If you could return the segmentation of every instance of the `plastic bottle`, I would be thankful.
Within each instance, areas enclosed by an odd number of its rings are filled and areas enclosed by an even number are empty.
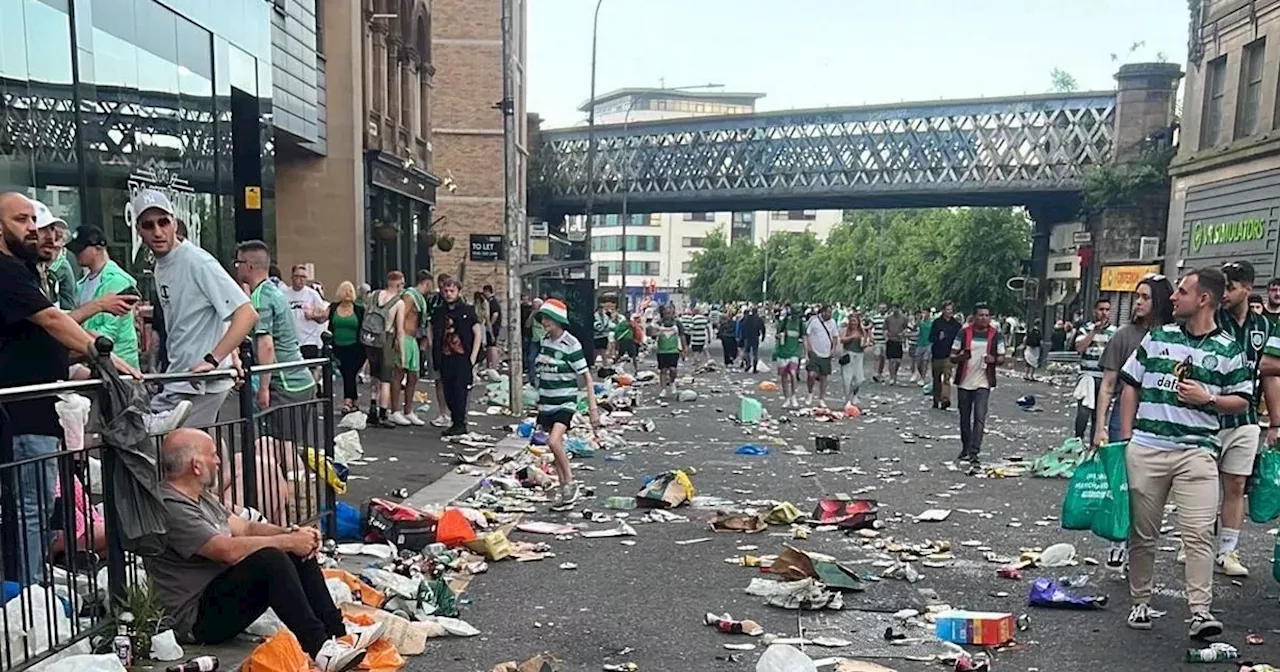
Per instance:
[[[635,508],[635,501],[634,497],[618,496],[613,496],[606,499],[604,505],[606,509],[618,509],[627,510]]]
[[[716,627],[721,632],[732,634],[747,634],[753,636],[763,635],[764,629],[760,624],[752,620],[733,620],[729,614],[719,615],[708,613],[704,616],[704,624]]]
[[[205,655],[197,657],[180,664],[173,665],[166,667],[166,672],[214,672],[219,669],[220,662],[216,656]]]
[[[1216,643],[1207,648],[1201,649],[1188,649],[1186,660],[1190,663],[1211,663],[1235,660],[1239,658],[1239,652],[1233,646]]]
[[[113,640],[113,651],[124,667],[128,668],[132,666],[133,657],[132,642],[129,636],[127,625],[118,625],[117,634]]]

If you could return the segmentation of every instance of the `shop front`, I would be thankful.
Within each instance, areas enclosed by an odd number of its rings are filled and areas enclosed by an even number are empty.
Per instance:
[[[1132,311],[1137,283],[1147,277],[1161,272],[1160,264],[1128,264],[1126,265],[1112,265],[1102,267],[1100,275],[1100,296],[1111,300],[1112,306],[1113,323],[1121,325],[1129,322]]]
[[[389,271],[398,270],[404,273],[408,282],[412,283],[417,270],[431,270],[431,250],[437,241],[431,228],[436,189],[442,182],[437,177],[380,151],[371,150],[366,153],[368,208],[367,226],[369,235],[368,278],[372,286],[380,286]]]
[[[1255,267],[1259,284],[1265,286],[1267,280],[1277,275],[1277,243],[1280,238],[1280,170],[1273,170],[1188,188],[1186,195],[1177,268],[1180,275],[1200,267],[1218,267],[1229,261],[1248,261]]]

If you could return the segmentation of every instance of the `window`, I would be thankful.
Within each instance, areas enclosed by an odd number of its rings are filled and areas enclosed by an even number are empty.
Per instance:
[[[701,237],[684,237],[682,240],[682,246],[688,248],[701,248],[705,247],[705,238]]]
[[[660,252],[660,237],[643,235],[644,236],[626,235],[626,251],[655,252]],[[600,236],[592,238],[592,250],[602,252],[617,252],[622,250],[623,236],[616,235],[612,236]]]
[[[754,212],[734,212],[732,218],[732,222],[735,224],[751,224],[754,220]]]
[[[1237,106],[1236,121],[1234,137],[1241,138],[1253,135],[1258,131],[1259,113],[1261,98],[1263,65],[1265,60],[1265,38],[1261,38],[1245,46],[1242,56],[1239,99]]]
[[[1204,106],[1201,124],[1201,149],[1216,146],[1221,141],[1221,132],[1225,94],[1227,57],[1224,55],[1209,62],[1206,67],[1204,85],[1205,89]]]
[[[681,265],[681,272],[685,274],[689,274],[693,272],[693,261],[684,261]]]
[[[696,212],[694,213],[684,213],[683,218],[684,221],[711,222],[715,221],[715,212]]]

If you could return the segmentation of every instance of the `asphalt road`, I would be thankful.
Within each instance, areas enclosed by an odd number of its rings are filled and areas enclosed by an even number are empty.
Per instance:
[[[514,539],[550,542],[556,557],[534,562],[500,561],[472,582],[462,616],[484,633],[477,638],[432,640],[425,655],[410,659],[408,669],[441,672],[488,672],[496,664],[547,652],[561,660],[558,670],[600,670],[602,665],[634,662],[643,671],[752,670],[764,647],[746,653],[724,650],[725,643],[758,643],[749,636],[723,634],[701,623],[707,611],[758,620],[770,634],[843,637],[854,643],[844,648],[807,647],[813,658],[832,656],[872,659],[897,670],[938,670],[939,664],[904,660],[902,654],[937,652],[936,645],[908,649],[887,646],[881,637],[892,611],[926,604],[925,590],[955,608],[1030,614],[1032,625],[1011,649],[995,652],[997,670],[1171,670],[1200,668],[1186,664],[1186,605],[1179,568],[1170,549],[1158,555],[1156,608],[1169,611],[1149,633],[1126,629],[1127,585],[1094,566],[1026,572],[1020,581],[998,578],[981,550],[961,542],[979,542],[1006,557],[1059,542],[1075,543],[1080,555],[1102,559],[1105,543],[1087,533],[1061,530],[1056,521],[1066,481],[1029,478],[982,478],[947,469],[959,449],[957,413],[932,410],[917,386],[869,385],[861,418],[826,425],[804,417],[782,425],[773,440],[731,422],[741,392],[756,394],[775,418],[784,415],[779,394],[753,392],[770,375],[714,372],[697,376],[698,402],[658,405],[655,388],[648,388],[636,415],[656,420],[655,433],[626,432],[626,438],[657,444],[627,449],[623,461],[607,461],[601,456],[575,461],[580,479],[596,489],[573,513],[538,512],[526,519],[580,523],[583,507],[602,512],[605,497],[634,495],[644,477],[672,468],[692,468],[698,493],[743,502],[760,499],[788,500],[807,513],[823,495],[858,492],[878,500],[886,524],[879,541],[834,532],[814,532],[808,540],[794,540],[788,527],[772,527],[760,534],[718,533],[706,529],[713,510],[682,507],[687,522],[637,523],[641,512],[630,512],[638,534],[630,547],[615,538],[563,540],[516,531]],[[880,572],[869,563],[884,556],[869,545],[888,540],[911,544],[934,540],[950,540],[955,558],[939,568],[918,567],[925,578],[916,584],[890,579],[870,583],[866,592],[846,594],[845,610],[799,613],[768,606],[743,590],[759,570],[725,563],[744,544],[759,546],[758,554],[779,553],[784,543],[836,556],[868,575]],[[1273,540],[1267,528],[1246,523],[1241,543],[1243,560],[1255,575],[1239,583],[1215,582],[1215,611],[1227,627],[1223,640],[1239,646],[1245,660],[1280,663],[1280,630],[1274,630],[1279,590],[1269,571]],[[1014,455],[1034,458],[1069,435],[1073,407],[1064,388],[1003,377],[993,394],[983,458],[989,464]],[[1030,580],[1040,574],[1055,576],[1092,575],[1083,591],[1109,595],[1110,606],[1101,612],[1028,609],[1026,599]],[[375,478],[353,490],[386,491],[434,465],[447,470],[431,430],[392,430],[397,436],[422,433],[412,460],[373,468]],[[833,455],[791,455],[787,450],[812,449],[815,435],[840,435],[843,452]],[[953,510],[943,523],[916,523],[914,516],[931,507]],[[740,457],[733,449],[744,442],[771,445],[771,455]],[[1042,413],[1021,412],[1013,401],[1025,393],[1036,393]],[[1243,639],[1248,632],[1262,633],[1264,645],[1248,647]],[[383,441],[370,437],[365,447],[376,455]],[[831,467],[859,467],[862,473],[827,470]],[[676,542],[705,537],[710,540],[684,545]],[[563,562],[577,563],[577,570],[559,569]]]

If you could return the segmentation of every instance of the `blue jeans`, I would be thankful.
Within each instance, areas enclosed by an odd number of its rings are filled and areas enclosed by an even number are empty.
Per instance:
[[[20,494],[20,515],[19,524],[22,534],[24,563],[20,570],[20,581],[24,586],[43,581],[45,577],[45,561],[47,546],[52,537],[48,523],[52,511],[57,471],[57,459],[46,459],[30,463],[19,466],[16,483],[12,471],[7,475],[5,487],[11,487]],[[39,435],[18,435],[13,437],[13,457],[16,461],[56,454],[59,450],[59,441],[57,437]]]

